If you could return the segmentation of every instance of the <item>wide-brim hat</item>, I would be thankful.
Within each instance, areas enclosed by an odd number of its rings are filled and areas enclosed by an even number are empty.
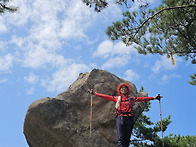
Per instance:
[[[129,95],[131,91],[131,87],[128,83],[124,82],[122,83],[120,83],[117,88],[117,91],[118,95],[121,95],[120,89],[122,86],[126,86],[128,89],[128,93],[127,94]]]

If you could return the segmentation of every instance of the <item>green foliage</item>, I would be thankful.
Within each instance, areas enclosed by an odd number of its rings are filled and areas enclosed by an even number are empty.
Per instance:
[[[108,0],[82,0],[83,4],[84,3],[91,8],[95,8],[93,9],[97,12],[100,12],[108,6]],[[145,7],[149,4],[148,3],[147,1],[139,0],[114,0],[116,4],[120,5],[124,5],[128,8],[130,8],[133,2],[137,1],[140,2],[140,7],[143,8],[141,7]]]
[[[153,10],[149,9],[148,11],[140,10],[140,12],[128,12],[130,11],[123,12],[123,18],[122,22],[113,23],[112,28],[110,25],[110,29],[105,32],[110,37],[112,37],[112,34],[117,34],[116,39],[119,39],[123,41],[127,40],[126,44],[129,45],[133,42],[138,43],[143,50],[141,50],[145,53],[157,53],[161,54],[166,53],[176,53],[179,55],[184,55],[193,59],[195,58],[196,48],[196,38],[195,33],[196,29],[196,2],[193,0],[186,3],[182,1],[166,0],[160,7]],[[121,26],[120,30],[115,28]],[[189,53],[194,53],[193,55]]]
[[[196,64],[196,0],[178,0],[180,1],[172,0],[164,0],[162,4],[157,8],[153,9],[146,10],[148,9],[142,9],[138,12],[128,12],[130,11],[123,12],[123,17],[124,17],[122,21],[115,22],[106,30],[106,34],[113,40],[120,40],[128,46],[134,42],[138,44],[137,49],[140,54],[146,54],[150,53],[155,54],[161,54],[159,55],[167,54],[169,58],[169,53],[175,54],[179,56],[184,56],[186,60],[190,59],[192,62],[192,64]],[[190,78],[193,79],[190,84],[195,85],[194,75]]]
[[[148,112],[149,111],[151,102],[149,100],[145,106],[144,111],[139,117],[135,123],[131,138],[130,143],[132,147],[160,147],[164,144],[165,147],[195,147],[196,145],[196,136],[183,136],[170,134],[169,136],[165,136],[163,140],[159,137],[158,133],[162,132],[161,131],[161,125],[160,121],[153,123],[150,119],[150,117],[147,117],[144,113]],[[172,121],[171,120],[171,116],[169,115],[168,117],[163,119],[162,122],[163,128],[163,132],[165,132],[168,126]],[[140,92],[145,92],[143,87],[143,85],[139,91]]]
[[[142,113],[136,122],[132,133],[132,138],[130,141],[131,146],[138,147],[161,147],[164,141],[164,146],[167,147],[195,147],[196,145],[196,136],[183,136],[170,134],[169,136],[165,136],[163,140],[157,134],[161,132],[161,129],[160,122],[153,123],[150,119],[150,117],[148,117],[143,113]],[[163,119],[163,131],[167,131],[166,130],[168,126],[172,121],[171,120],[171,116],[169,115],[168,117]],[[144,112],[148,112],[150,107],[150,102],[148,102],[144,111]]]
[[[165,144],[165,146],[170,147],[195,147],[196,145],[196,136],[188,136],[190,135],[186,136],[183,136],[170,134],[170,135],[164,138]]]
[[[91,8],[92,7],[94,7],[94,9],[96,12],[100,12],[100,11],[108,6],[108,2],[105,0],[82,0],[82,2],[83,2],[88,6]]]
[[[196,73],[194,73],[191,77],[190,75],[191,81],[188,82],[192,85],[196,85]]]
[[[11,6],[7,6],[7,2],[8,4],[9,0],[0,0],[0,15],[2,13],[9,12],[13,12],[17,11],[17,7]]]
[[[150,117],[148,117],[142,113],[135,123],[133,131],[132,136],[133,139],[129,143],[136,147],[137,147],[157,146],[162,146],[162,139],[157,135],[160,131],[161,133],[161,124],[160,122],[154,123],[150,120]],[[171,123],[171,118],[169,115],[168,117],[163,119],[163,131],[165,131],[170,123]],[[144,111],[145,112],[149,111],[150,103],[151,102],[148,102]]]

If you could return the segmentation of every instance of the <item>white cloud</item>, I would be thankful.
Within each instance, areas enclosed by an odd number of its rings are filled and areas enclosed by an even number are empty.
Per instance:
[[[137,54],[138,53],[134,46],[137,44],[134,43],[130,46],[126,46],[123,42],[119,41],[119,42],[115,44],[114,49],[114,50],[113,54],[126,55]]]
[[[136,49],[134,48],[135,44],[132,45],[128,47],[123,43],[120,41],[115,44],[112,41],[106,40],[99,45],[97,49],[93,54],[94,57],[98,57],[107,59],[107,60],[102,66],[102,68],[109,68],[125,66],[131,58],[132,61],[134,57],[134,61],[138,62],[137,56],[136,55],[138,54]]]
[[[26,39],[21,38],[23,37],[18,37],[14,35],[13,37],[12,35],[11,43],[15,44],[19,47],[21,48],[24,44],[26,40]]]
[[[24,79],[24,81],[30,83],[31,84],[35,84],[38,80],[38,76],[34,75],[36,74],[30,73],[29,76],[25,76]]]
[[[123,56],[119,56],[108,59],[102,66],[103,69],[116,67],[120,67],[124,66],[129,62],[127,61],[131,58],[129,56],[125,55]]]
[[[0,41],[0,52],[4,53],[5,51],[6,53],[7,47],[7,43],[2,41]]]
[[[90,68],[95,69],[93,68],[98,68],[97,64],[95,63],[90,63],[89,66]]]
[[[133,47],[137,44],[134,44],[130,46],[127,47],[125,44],[120,41],[115,44],[111,41],[110,40],[106,40],[104,41],[99,45],[97,49],[93,54],[94,57],[102,57],[106,58],[114,56],[122,55],[126,55],[137,54],[137,50]]]
[[[94,15],[92,9],[88,9],[81,1],[71,1],[69,2],[70,6],[65,9],[66,16],[65,14],[63,21],[62,19],[61,28],[61,29],[59,33],[60,37],[68,39],[74,39],[78,40],[82,38],[86,38],[87,37],[84,32],[94,21],[96,19],[96,15],[94,12]]]
[[[11,67],[12,69],[13,63],[13,56],[11,54],[7,54],[7,55],[1,57],[0,55],[0,72],[5,72],[10,71]]]
[[[90,27],[101,20],[107,23],[111,21],[107,18],[115,15],[121,13],[121,11],[115,4],[110,6],[110,8],[105,10],[100,13],[95,13],[93,9],[88,7],[80,1],[76,0],[71,1],[67,0],[63,1],[59,0],[30,0],[26,1],[20,0],[12,1],[11,4],[19,7],[18,11],[13,14],[8,13],[3,16],[3,20],[0,24],[7,24],[4,26],[8,27],[8,33],[11,39],[9,45],[14,53],[14,61],[20,63],[23,68],[26,67],[36,69],[38,68],[52,72],[57,71],[52,76],[46,75],[46,79],[39,75],[37,76],[42,77],[42,86],[46,88],[50,91],[60,91],[73,82],[80,72],[85,71],[90,69],[86,65],[73,63],[75,59],[68,59],[69,55],[66,55],[67,44],[71,49],[72,45],[72,41],[82,41],[82,43],[93,43],[97,42],[99,37],[95,38],[97,39],[87,37],[86,33]],[[11,54],[10,55],[5,62],[5,57],[0,57],[0,63],[5,63],[7,64],[0,64],[0,70],[8,71],[13,65],[13,60]],[[28,83],[35,84],[39,79],[34,74],[31,73],[23,79]],[[29,94],[34,92],[33,88],[29,90]],[[121,59],[118,56],[116,59],[121,63]],[[120,64],[124,65],[127,60]],[[114,44],[113,48],[117,50]],[[92,64],[88,66],[96,66]],[[75,49],[74,45],[72,49]]]
[[[38,48],[41,46],[35,46],[35,48],[33,48],[27,51],[24,56],[24,60],[23,62],[25,67],[38,68],[46,68],[47,66],[51,68],[57,67],[61,67],[66,65],[70,60],[69,59],[65,59],[62,55],[57,54],[54,52],[53,51],[42,48]]]
[[[73,83],[81,72],[86,72],[90,70],[87,66],[83,64],[78,64],[74,63],[68,67],[61,69],[54,73],[51,78],[49,77],[42,80],[42,86],[46,88],[49,91],[57,91],[59,92],[63,90],[71,84]]]
[[[109,41],[110,40],[106,40],[104,41],[98,46],[97,51],[96,50],[93,54],[94,57],[101,57],[105,58],[109,57],[110,54],[111,56],[113,49],[113,42]]]
[[[139,79],[140,78],[139,73],[138,75],[135,71],[131,70],[127,70],[126,72],[125,70],[124,76],[125,74],[125,79],[129,80],[130,81],[135,81]]]
[[[35,88],[31,87],[33,88],[29,88],[27,91],[27,94],[30,95],[34,94],[35,90]]]
[[[59,51],[66,50],[66,47],[63,45],[70,45],[68,41],[73,40],[85,40],[88,44],[90,39],[88,37],[85,33],[91,25],[92,25],[104,16],[104,21],[107,16],[107,18],[118,13],[120,14],[120,10],[115,4],[111,5],[109,9],[116,10],[110,14],[108,9],[106,9],[100,13],[95,13],[93,9],[91,9],[85,5],[82,1],[75,0],[71,1],[67,0],[66,1],[56,0],[52,1],[48,0],[34,0],[25,1],[19,0],[17,1],[12,1],[10,5],[20,6],[17,12],[13,14],[6,14],[5,20],[9,23],[11,29],[11,25],[12,25],[17,27],[19,32],[14,34],[11,38],[12,38],[11,43],[16,45],[18,57],[16,61],[20,61],[25,67],[40,68],[48,66],[53,66],[65,65],[70,60],[60,54],[62,53]],[[17,32],[17,29],[13,31]]]
[[[172,65],[172,63],[171,59],[166,57],[167,56],[161,56],[161,59],[156,61],[154,65],[151,69],[154,73],[158,73],[161,69],[168,70],[172,70],[178,67],[177,66],[181,61],[182,63],[182,59],[181,58],[177,56],[173,56],[175,63],[175,65]]]
[[[0,79],[0,83],[5,83],[9,80],[5,78],[4,78],[2,79]]]
[[[174,73],[169,75],[166,74],[161,77],[161,82],[162,80],[161,84],[165,84],[166,83],[172,79],[176,78],[180,78],[180,75]]]
[[[152,70],[154,73],[158,73],[161,67],[162,67],[161,64],[162,63],[159,59],[157,62],[156,60],[154,67],[153,65]]]
[[[134,1],[133,5],[130,7],[130,11],[135,11],[139,9],[142,3],[144,6],[146,3],[146,1]],[[148,0],[147,3],[148,1],[148,5],[152,5],[155,1],[156,0]]]
[[[11,1],[9,2],[11,6],[12,5],[18,7],[18,10],[14,13],[9,13],[5,15],[5,16],[10,24],[15,24],[13,25],[21,26],[27,23],[30,18],[30,17],[34,17],[30,14],[32,13],[32,8],[31,4],[32,0],[25,1],[21,0],[16,0],[18,1]]]
[[[0,17],[0,27],[1,25],[0,29],[0,33],[5,33],[7,30],[7,28],[2,17]]]
[[[18,25],[18,28],[22,27],[26,25],[28,29],[24,29],[22,30],[25,35],[21,35],[19,34],[12,36],[12,43],[19,47],[17,50],[20,55],[19,58],[21,58],[20,60],[25,67],[40,68],[44,68],[47,66],[52,67],[56,67],[65,66],[70,60],[63,56],[60,51],[67,49],[62,45],[65,45],[66,41],[73,39],[78,40],[84,39],[90,41],[84,33],[92,23],[96,20],[97,14],[91,9],[90,9],[84,4],[80,1],[75,0],[73,1],[65,1],[57,0],[53,1],[45,0],[40,1],[38,0],[25,2],[20,0],[12,4],[20,6],[18,11],[13,15],[8,15],[8,19],[10,24],[14,25]]]

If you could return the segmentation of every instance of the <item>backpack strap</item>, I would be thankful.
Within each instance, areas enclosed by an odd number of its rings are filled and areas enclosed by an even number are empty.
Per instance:
[[[135,104],[134,97],[130,97],[128,98],[130,107],[133,107]]]

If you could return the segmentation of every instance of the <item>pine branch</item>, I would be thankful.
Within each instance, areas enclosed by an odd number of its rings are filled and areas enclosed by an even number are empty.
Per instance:
[[[172,7],[164,8],[160,10],[153,15],[147,18],[138,28],[131,39],[130,37],[128,41],[129,43],[138,33],[148,21],[152,19],[156,16],[163,12],[164,11],[175,9],[185,8],[190,7],[188,8],[192,7],[196,8],[196,5],[190,5],[186,6],[178,6]]]
[[[0,13],[4,13],[6,10],[10,12],[14,12],[17,11],[17,7],[10,7],[12,6],[9,7],[4,4],[0,3]]]

